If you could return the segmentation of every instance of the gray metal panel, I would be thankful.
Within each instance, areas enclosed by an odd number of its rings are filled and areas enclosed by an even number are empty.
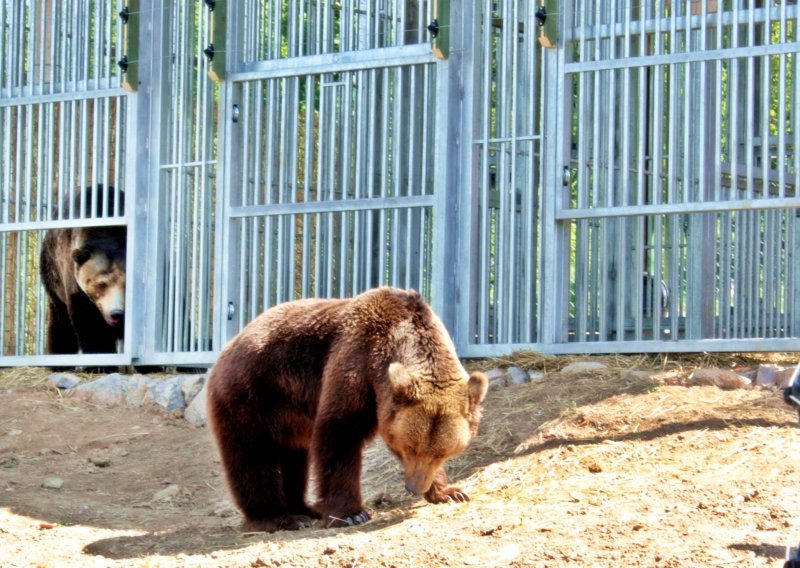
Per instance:
[[[235,313],[222,335],[227,338],[263,310],[279,302],[306,296],[349,296],[379,284],[417,288],[430,299],[434,246],[434,112],[437,99],[435,61],[428,46],[413,45],[428,34],[423,32],[428,5],[420,2],[413,11],[406,10],[403,3],[365,4],[365,11],[290,0],[285,13],[266,3],[251,1],[244,5],[244,16],[229,44],[244,46],[238,61],[229,62],[229,92],[236,92],[240,118],[225,133],[226,193],[219,204],[229,268],[221,282],[222,301],[232,306]],[[389,6],[399,19],[387,18]]]
[[[213,347],[214,306],[211,301],[214,278],[216,151],[218,85],[208,77],[209,63],[203,52],[209,37],[209,14],[204,2],[196,0],[171,0],[164,2],[161,18],[162,32],[159,52],[172,54],[169,58],[162,57],[156,66],[160,82],[154,97],[154,108],[158,109],[158,122],[154,127],[161,131],[153,158],[158,174],[154,181],[152,201],[157,206],[149,212],[157,234],[150,236],[157,240],[150,252],[150,260],[157,268],[157,274],[148,276],[154,283],[149,322],[155,342],[140,357],[144,362],[158,353],[210,352]]]
[[[128,199],[133,199],[131,176],[126,173],[131,160],[127,141],[138,115],[127,94],[119,86],[119,70],[116,64],[120,45],[120,26],[117,18],[118,2],[75,2],[69,5],[48,0],[33,2],[0,2],[0,208],[0,269],[0,292],[5,300],[0,305],[0,365],[42,364],[57,365],[129,363],[132,350],[127,340],[120,354],[45,356],[45,331],[47,323],[46,296],[39,280],[39,248],[46,231],[61,228],[124,225],[133,226],[130,206],[123,215],[117,198],[114,210],[96,208],[102,194],[104,201],[129,189]],[[86,199],[87,191],[77,192],[78,188],[93,187],[91,202]],[[132,336],[131,320],[126,320],[126,337]],[[69,205],[79,195],[77,206]]]
[[[464,87],[475,120],[463,124],[465,140],[471,146],[465,171],[471,171],[468,197],[463,201],[470,206],[462,218],[462,254],[469,252],[470,263],[465,262],[458,274],[469,279],[458,310],[463,312],[458,335],[458,344],[536,342],[540,333],[541,286],[542,210],[544,181],[542,124],[545,100],[542,96],[547,56],[537,42],[537,26],[533,4],[522,2],[497,3],[482,0],[476,4],[472,13],[475,32],[466,45],[470,50],[463,64],[473,71]]]
[[[577,175],[570,203],[556,212],[556,222],[572,227],[578,247],[570,263],[576,304],[569,315],[570,340],[589,350],[666,350],[660,339],[670,339],[690,350],[708,339],[717,351],[746,345],[759,350],[779,347],[778,339],[795,337],[787,323],[796,317],[789,301],[797,285],[787,237],[800,204],[790,165],[797,155],[797,145],[781,132],[796,132],[799,123],[793,113],[785,67],[798,53],[797,31],[788,18],[796,17],[797,7],[784,5],[767,10],[720,4],[720,13],[702,1],[699,14],[689,14],[695,3],[641,5],[619,11],[614,2],[579,2],[564,34],[572,41],[563,70],[568,91],[575,86],[571,147],[564,152]],[[776,338],[774,345],[761,339]]]

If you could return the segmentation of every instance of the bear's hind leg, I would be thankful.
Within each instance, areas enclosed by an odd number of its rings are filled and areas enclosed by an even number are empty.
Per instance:
[[[312,520],[321,516],[307,506],[304,498],[307,485],[308,469],[308,452],[304,449],[286,449],[283,454],[282,473],[283,489],[288,512],[287,520],[289,525],[296,524],[298,528],[307,528],[311,526]]]
[[[251,532],[274,532],[283,528],[283,519],[287,513],[285,499],[281,482],[280,449],[248,436],[249,440],[238,434],[239,439],[234,442],[229,438],[226,446],[222,446],[223,461],[226,470],[230,491],[237,505],[245,516],[244,529]]]
[[[248,483],[231,484],[231,489],[237,496],[237,502],[245,515],[244,530],[255,532],[273,532],[279,530],[298,530],[311,527],[314,519],[320,516],[306,506],[304,501],[307,473],[307,452],[303,450],[276,448],[265,451],[263,447],[247,452],[247,464],[238,468],[238,475],[242,478],[251,480],[260,479],[254,488]],[[255,455],[259,457],[260,466],[254,460]]]

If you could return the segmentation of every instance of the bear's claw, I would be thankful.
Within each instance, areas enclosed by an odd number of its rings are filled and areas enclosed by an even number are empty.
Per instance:
[[[310,516],[304,515],[285,515],[279,517],[260,519],[249,519],[244,522],[244,530],[247,532],[265,532],[272,533],[281,530],[299,530],[313,527],[313,520]]]
[[[299,530],[309,528],[311,528],[313,524],[313,520],[310,516],[302,515],[287,515],[279,520],[279,525],[281,529],[288,530]]]
[[[358,525],[370,520],[370,515],[365,511],[358,512],[359,513],[345,517],[337,517],[333,515],[328,516],[326,523],[326,528],[337,528]]]
[[[467,502],[470,500],[468,495],[459,488],[449,487],[442,489],[435,489],[432,487],[424,496],[429,503],[439,504],[444,503],[452,503],[450,502],[461,503]]]

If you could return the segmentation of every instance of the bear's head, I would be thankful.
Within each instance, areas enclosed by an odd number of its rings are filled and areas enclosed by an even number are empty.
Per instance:
[[[488,379],[483,373],[473,372],[468,378],[463,369],[449,381],[432,382],[419,372],[400,363],[393,362],[388,369],[393,401],[392,407],[381,423],[381,434],[387,446],[400,460],[403,466],[407,490],[420,496],[430,488],[436,473],[447,460],[461,454],[476,435],[481,415],[481,405],[488,388]]]
[[[75,280],[80,288],[95,305],[109,326],[121,329],[124,323],[125,305],[126,259],[125,227],[109,227],[79,230],[73,242],[72,259]]]

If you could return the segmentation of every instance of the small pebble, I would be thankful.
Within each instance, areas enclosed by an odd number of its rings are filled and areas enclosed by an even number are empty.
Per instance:
[[[45,478],[42,484],[42,487],[48,489],[60,489],[63,485],[63,479],[55,476],[51,476],[46,478]]]

